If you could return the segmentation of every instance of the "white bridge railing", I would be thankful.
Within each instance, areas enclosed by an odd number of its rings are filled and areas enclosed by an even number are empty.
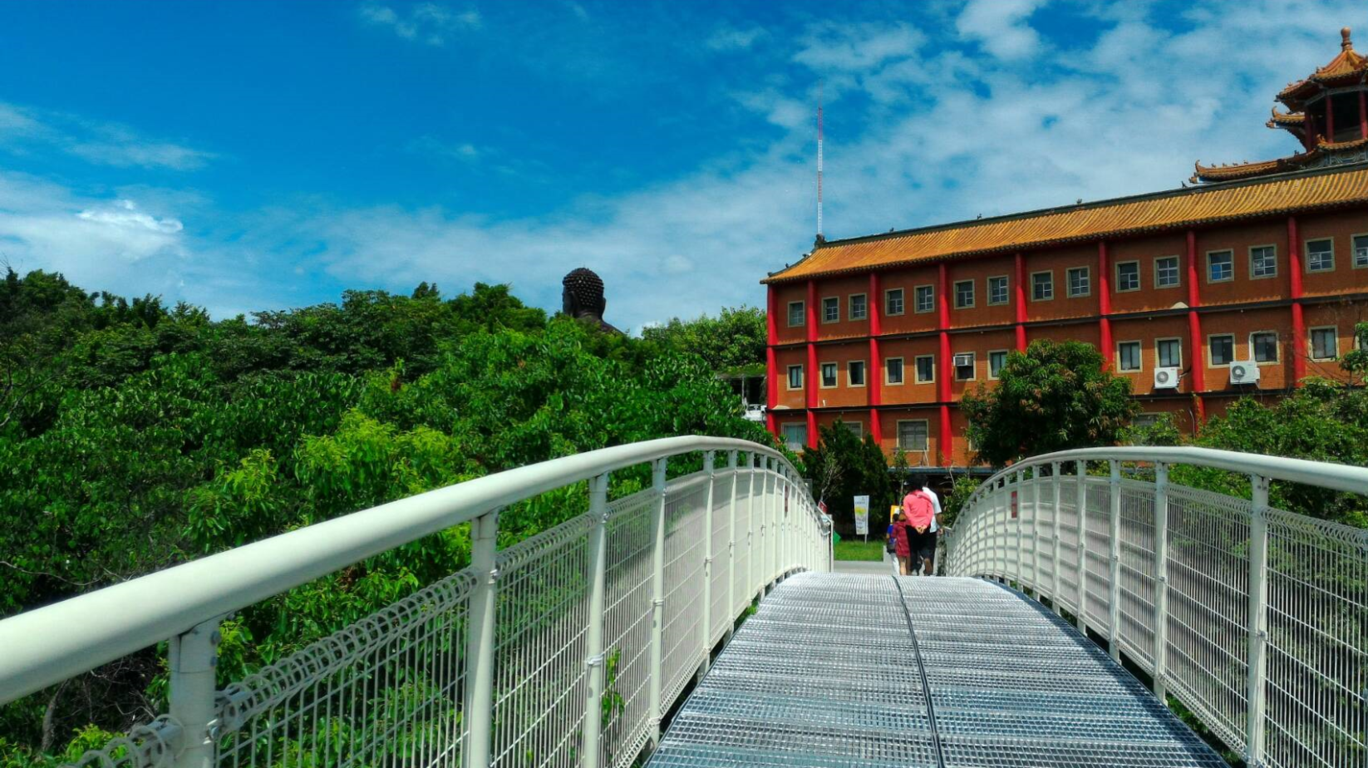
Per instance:
[[[1368,496],[1368,469],[1198,448],[1116,448],[1067,451],[1027,459],[989,478],[967,501],[948,543],[947,574],[1012,581],[1075,616],[1078,625],[1108,639],[1112,656],[1123,654],[1153,677],[1156,694],[1176,697],[1252,766],[1368,766],[1368,530],[1321,521],[1270,507],[1270,480]],[[1169,482],[1170,471],[1246,475],[1250,498],[1229,496]]]
[[[795,570],[830,570],[830,526],[783,455],[751,442],[685,436],[616,447],[514,469],[328,521],[0,621],[0,704],[170,639],[169,713],[79,760],[78,765],[131,767],[290,766],[626,766],[659,735],[660,721],[692,677],[706,669],[712,649],[767,586]],[[222,690],[214,677],[220,622],[231,613],[427,535],[463,523],[471,524],[472,565]],[[587,481],[590,512],[500,551],[496,545],[500,508]],[[651,488],[609,501],[609,473],[648,462],[653,468]],[[704,469],[666,482],[669,458],[703,452]]]

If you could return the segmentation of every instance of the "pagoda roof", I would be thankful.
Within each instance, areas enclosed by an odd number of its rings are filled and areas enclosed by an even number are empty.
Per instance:
[[[1193,183],[1227,181],[1277,173],[1287,173],[1321,165],[1334,155],[1361,151],[1368,147],[1368,138],[1341,142],[1327,142],[1322,139],[1315,148],[1289,157],[1264,161],[1204,166],[1199,162],[1195,163],[1195,174],[1188,180]]]
[[[1030,249],[1093,241],[1106,237],[1132,236],[1307,211],[1368,204],[1368,165],[1359,165],[1322,169],[1170,191],[850,239],[819,242],[810,254],[794,265],[769,276],[761,283],[782,283]]]
[[[1272,115],[1270,119],[1266,124],[1269,128],[1290,127],[1297,127],[1305,125],[1305,114],[1301,112],[1285,113],[1279,112],[1275,106],[1272,110]]]
[[[1345,27],[1341,30],[1342,40],[1340,53],[1327,64],[1319,68],[1309,77],[1289,84],[1277,95],[1277,99],[1282,102],[1294,111],[1300,111],[1306,102],[1321,92],[1324,88],[1350,84],[1362,81],[1368,69],[1368,58],[1357,53],[1352,47],[1350,27]]]

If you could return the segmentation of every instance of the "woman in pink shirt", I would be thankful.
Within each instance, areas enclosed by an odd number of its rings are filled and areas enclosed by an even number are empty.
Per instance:
[[[923,489],[925,482],[921,477],[914,477],[911,483],[913,490],[906,495],[903,501],[903,519],[906,530],[907,546],[909,551],[910,571],[921,570],[922,563],[926,563],[926,575],[930,575],[934,556],[935,537],[931,530],[934,520],[935,506],[931,498]],[[906,576],[909,568],[904,568],[903,572]]]

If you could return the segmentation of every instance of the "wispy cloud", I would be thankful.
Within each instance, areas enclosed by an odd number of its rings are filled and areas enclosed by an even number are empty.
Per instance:
[[[740,28],[727,24],[722,24],[715,29],[704,42],[706,48],[716,51],[741,51],[749,49],[759,40],[765,37],[768,33],[762,27],[754,26]]]
[[[956,20],[956,28],[962,38],[979,42],[985,50],[997,57],[1006,60],[1020,60],[1038,54],[1042,48],[1041,35],[1028,23],[1031,16],[1046,0],[971,0]]]
[[[458,11],[442,4],[426,2],[410,6],[401,6],[399,11],[393,6],[371,2],[360,5],[359,14],[365,22],[388,29],[403,39],[417,41],[436,46],[444,45],[452,35],[462,31],[478,29],[482,26],[482,17],[474,8]]]
[[[37,151],[59,152],[75,156],[94,164],[125,168],[161,169],[183,171],[199,169],[216,157],[214,153],[163,140],[150,138],[122,124],[78,118],[66,114],[42,111],[13,104],[0,103],[0,149],[27,155]]]

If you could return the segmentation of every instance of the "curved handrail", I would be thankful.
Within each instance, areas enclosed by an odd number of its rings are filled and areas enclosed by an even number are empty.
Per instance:
[[[44,688],[351,565],[439,531],[469,521],[498,508],[627,467],[699,451],[735,451],[774,458],[794,477],[800,475],[780,451],[741,439],[682,436],[611,447],[500,472],[319,523],[13,616],[0,622],[0,705]]]

